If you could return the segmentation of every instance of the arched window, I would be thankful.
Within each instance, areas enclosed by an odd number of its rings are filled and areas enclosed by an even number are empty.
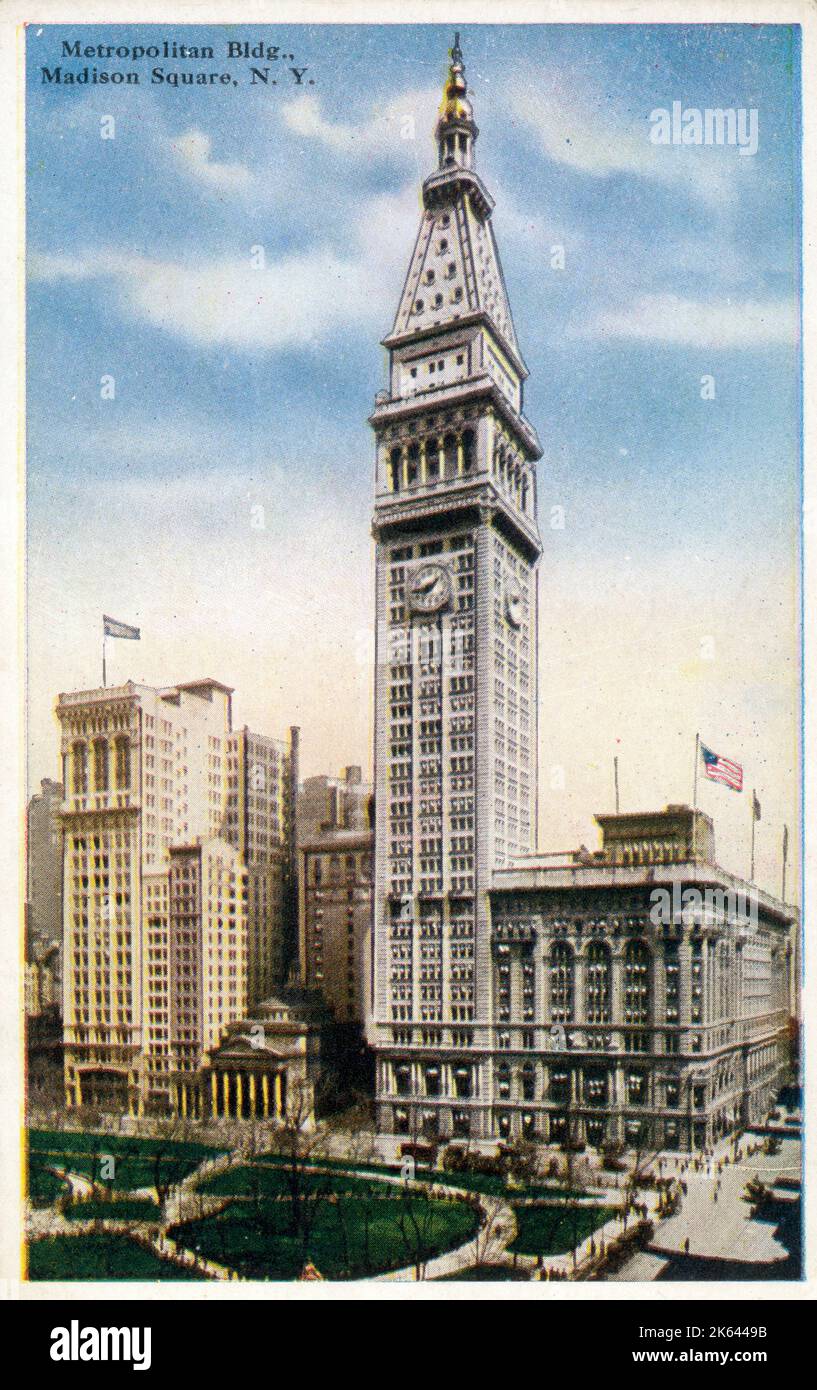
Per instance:
[[[473,468],[474,464],[475,446],[475,438],[474,433],[471,429],[467,429],[463,432],[462,439],[463,461],[463,467],[465,472],[470,472]]]
[[[454,1068],[454,1081],[455,1093],[458,1098],[471,1098],[473,1091],[473,1079],[472,1068],[468,1065],[464,1063]]]
[[[322,882],[323,878],[323,868],[321,856],[317,856],[314,861],[313,874],[313,880],[315,885],[319,887]]]
[[[414,442],[409,446],[407,460],[407,480],[409,487],[417,482],[419,474],[419,465],[420,451],[418,442]]]
[[[456,476],[457,472],[457,442],[455,436],[451,434],[446,434],[443,441],[445,468],[445,477],[450,478]]]
[[[72,753],[73,775],[73,790],[75,795],[86,795],[88,790],[88,771],[87,748],[84,743],[78,742],[73,745]]]
[[[103,739],[96,739],[93,744],[93,780],[94,790],[98,792],[107,792],[109,785],[108,750],[107,740]]]
[[[644,942],[628,942],[624,955],[624,1019],[625,1023],[644,1024],[650,1022],[651,1003],[650,953]]]
[[[425,448],[426,456],[426,467],[427,479],[430,481],[438,481],[440,474],[440,448],[438,439],[434,438],[430,438],[426,440]]]
[[[131,776],[130,761],[130,742],[126,736],[119,736],[115,742],[115,752],[116,784],[119,789],[125,790],[129,789]]]
[[[524,1100],[531,1101],[535,1099],[535,1068],[532,1061],[527,1061],[523,1064],[522,1071],[522,1095]]]
[[[551,1020],[557,1022],[571,1022],[574,1015],[574,959],[571,947],[566,942],[558,942],[553,947],[550,959],[550,986]]]
[[[599,942],[592,942],[588,948],[586,960],[586,1022],[591,1023],[608,1023],[611,1019],[611,968],[609,947]]]
[[[390,470],[390,476],[389,481],[391,490],[396,492],[400,490],[401,482],[401,450],[398,445],[391,449],[389,466]]]
[[[511,1090],[511,1074],[509,1062],[504,1061],[499,1064],[497,1071],[498,1094],[501,1099],[506,1099],[510,1098]]]

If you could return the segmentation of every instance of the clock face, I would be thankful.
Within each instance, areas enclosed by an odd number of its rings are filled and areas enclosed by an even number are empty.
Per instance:
[[[447,570],[440,564],[424,564],[414,571],[409,580],[409,598],[412,612],[431,613],[441,609],[451,597],[451,581]]]
[[[511,576],[506,582],[505,589],[505,609],[507,620],[513,627],[517,628],[521,627],[523,613],[522,592],[519,584],[515,577]]]

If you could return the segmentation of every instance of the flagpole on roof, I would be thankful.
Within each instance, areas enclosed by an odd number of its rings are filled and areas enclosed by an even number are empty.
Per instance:
[[[106,626],[103,619],[102,661],[102,683],[104,689],[106,685]]]
[[[700,733],[697,731],[695,743],[694,771],[693,788],[693,812],[692,835],[692,857],[694,863],[696,854],[696,836],[697,820],[698,798],[698,770],[700,747]]]
[[[788,827],[784,825],[783,830],[782,861],[782,884],[781,899],[785,904],[786,882],[786,875],[788,851]]]
[[[750,870],[750,882],[754,882],[755,872],[755,830],[756,822],[760,819],[761,809],[756,794],[756,789],[753,788],[751,802],[751,847]]]

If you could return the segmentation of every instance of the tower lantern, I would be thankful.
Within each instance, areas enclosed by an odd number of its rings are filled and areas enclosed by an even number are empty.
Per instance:
[[[478,132],[473,116],[472,106],[467,94],[467,87],[458,33],[456,33],[454,45],[450,53],[451,61],[436,129],[439,154],[439,168],[443,170],[457,166],[469,169],[473,168],[474,158],[474,145]]]

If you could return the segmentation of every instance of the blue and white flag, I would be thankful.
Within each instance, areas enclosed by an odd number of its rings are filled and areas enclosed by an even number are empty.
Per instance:
[[[104,633],[105,637],[121,638],[131,640],[140,640],[140,629],[136,627],[120,622],[106,615],[103,615]]]

